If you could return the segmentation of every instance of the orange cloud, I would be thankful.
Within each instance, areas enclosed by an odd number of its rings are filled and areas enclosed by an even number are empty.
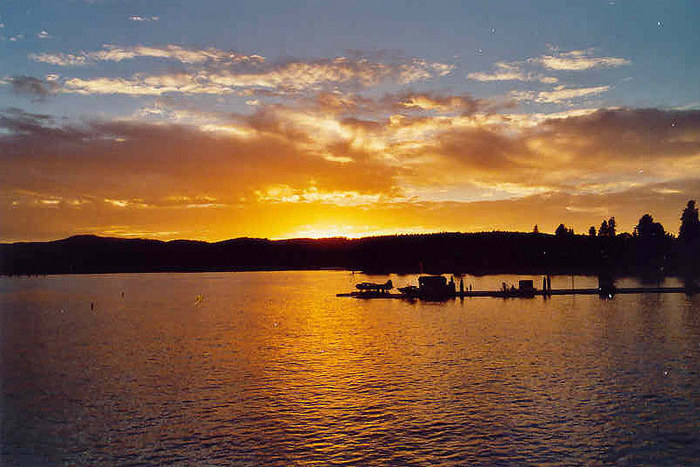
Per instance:
[[[66,231],[71,224],[89,233],[112,226],[128,226],[139,232],[178,232],[192,236],[199,230],[189,223],[212,229],[197,235],[211,239],[237,235],[278,236],[335,222],[350,226],[347,231],[367,231],[359,226],[375,226],[377,231],[410,229],[461,230],[529,228],[527,224],[565,221],[574,226],[597,223],[603,210],[633,222],[635,206],[654,211],[654,217],[671,224],[684,200],[700,196],[700,178],[688,177],[700,169],[700,112],[696,110],[624,109],[574,111],[551,115],[490,114],[482,102],[466,96],[410,93],[373,98],[343,97],[329,104],[325,97],[304,101],[308,106],[257,106],[252,114],[189,115],[176,109],[171,111],[180,120],[152,122],[137,119],[69,124],[46,115],[10,110],[0,114],[0,161],[5,169],[0,175],[0,213],[6,221],[0,228],[0,238],[35,238]],[[343,113],[325,110],[340,107]]]

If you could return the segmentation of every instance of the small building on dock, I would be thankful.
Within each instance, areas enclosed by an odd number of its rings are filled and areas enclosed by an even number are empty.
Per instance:
[[[454,282],[450,282],[453,285],[449,286],[445,277],[435,275],[437,276],[425,276],[419,277],[419,296],[422,298],[437,299],[441,299],[455,295]]]

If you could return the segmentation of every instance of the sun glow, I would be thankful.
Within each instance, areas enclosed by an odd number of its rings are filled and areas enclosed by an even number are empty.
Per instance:
[[[377,229],[367,225],[361,226],[343,225],[345,226],[335,225],[315,224],[313,225],[307,225],[281,236],[277,239],[290,238],[313,238],[311,239],[342,237],[347,238],[356,238],[402,234],[411,234],[432,233],[436,230],[419,227],[399,229],[395,228]]]

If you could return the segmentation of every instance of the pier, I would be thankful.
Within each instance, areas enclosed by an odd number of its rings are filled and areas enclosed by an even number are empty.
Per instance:
[[[347,297],[367,299],[427,299],[432,300],[443,299],[487,297],[498,298],[533,298],[537,296],[545,297],[575,295],[598,295],[604,298],[610,298],[622,294],[657,294],[680,293],[691,295],[700,292],[699,288],[673,287],[625,287],[607,291],[597,288],[576,288],[541,290],[532,290],[525,292],[519,290],[473,291],[463,291],[449,292],[439,297],[434,295],[429,297],[411,296],[400,293],[371,293],[361,292],[339,293],[336,297]]]
[[[495,291],[475,291],[455,292],[454,298],[480,297],[515,298],[529,298],[533,296],[545,296],[584,295],[593,295],[612,296],[620,294],[642,294],[685,293],[690,294],[698,292],[682,287],[630,287],[628,288],[618,288],[614,291],[606,292],[597,288],[565,289],[535,290],[524,296],[517,291],[513,292],[509,291],[505,292],[501,290]]]

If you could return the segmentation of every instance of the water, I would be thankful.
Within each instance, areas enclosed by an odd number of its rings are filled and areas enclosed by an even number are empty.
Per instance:
[[[436,303],[336,298],[334,293],[350,291],[355,282],[387,279],[337,271],[241,273],[103,275],[0,279],[1,439],[2,465],[71,464],[308,464],[403,465],[495,463],[574,464],[691,464],[700,462],[700,298],[679,294],[618,296],[606,302],[594,296],[515,299],[476,298]],[[516,276],[464,277],[476,289],[496,289],[502,281],[515,282]],[[553,287],[594,287],[595,277],[553,277]],[[417,282],[415,276],[390,276],[396,286]],[[631,279],[617,285],[636,285]]]

